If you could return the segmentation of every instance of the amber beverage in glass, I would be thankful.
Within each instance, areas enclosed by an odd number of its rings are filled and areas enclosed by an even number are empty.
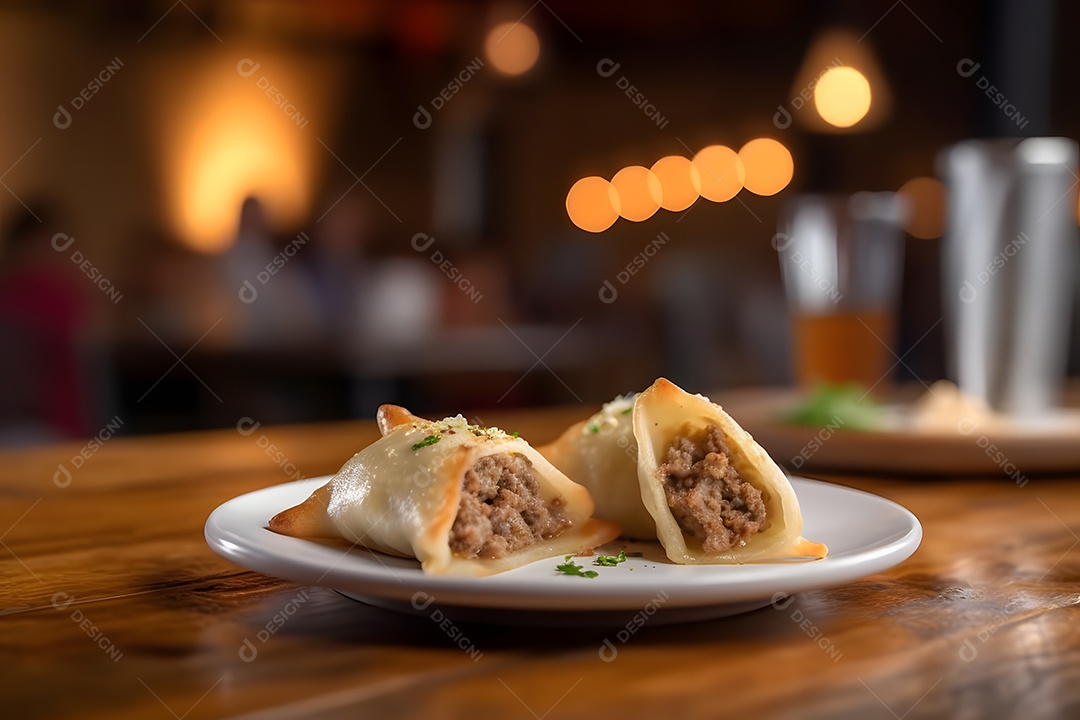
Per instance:
[[[887,383],[891,368],[896,361],[885,343],[895,336],[893,314],[885,308],[855,312],[836,312],[823,314],[795,313],[793,323],[796,379],[800,385],[809,386],[822,382],[831,383],[857,382],[867,389],[872,389],[882,383]]]
[[[810,386],[819,383],[857,383],[869,390],[883,391],[889,387],[892,368],[896,362],[896,316],[903,257],[903,222],[906,214],[902,199],[894,193],[858,193],[849,197],[817,195],[798,196],[786,206],[774,244],[780,255],[781,268],[792,319],[794,374],[799,385]]]

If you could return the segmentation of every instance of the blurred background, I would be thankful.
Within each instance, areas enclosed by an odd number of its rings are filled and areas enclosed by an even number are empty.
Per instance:
[[[3,229],[0,263],[0,441],[10,446],[59,439],[235,426],[241,419],[268,424],[373,416],[380,402],[397,402],[428,414],[551,404],[594,404],[643,387],[662,374],[693,391],[792,383],[791,334],[774,237],[786,197],[809,192],[901,191],[909,202],[894,379],[930,381],[943,376],[939,249],[945,202],[935,160],[942,148],[967,137],[1077,136],[1080,102],[1071,86],[1080,50],[1067,36],[1080,22],[1080,7],[1054,1],[705,3],[368,1],[336,0],[109,0],[102,2],[0,2],[0,225]],[[705,175],[723,176],[741,156],[740,169],[717,187]],[[825,74],[841,66],[858,70],[855,78]],[[1074,327],[1069,372],[1079,366]]]

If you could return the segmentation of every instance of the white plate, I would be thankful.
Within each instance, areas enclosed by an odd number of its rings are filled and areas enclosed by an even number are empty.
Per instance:
[[[574,561],[600,573],[593,579],[559,574],[554,568],[563,558],[549,559],[486,578],[446,578],[425,575],[416,561],[391,557],[362,548],[310,541],[276,534],[265,528],[269,517],[298,503],[330,478],[323,477],[279,485],[248,493],[224,503],[211,514],[205,526],[205,537],[213,551],[243,567],[303,584],[331,587],[361,602],[407,612],[430,615],[434,607],[444,608],[454,619],[513,624],[618,624],[644,610],[658,622],[673,622],[726,616],[765,606],[778,595],[839,585],[891,568],[909,557],[921,542],[922,530],[916,517],[901,506],[874,495],[836,485],[800,478],[791,479],[804,515],[804,536],[829,546],[829,556],[821,561],[722,565],[679,566],[668,562],[658,543],[611,543],[602,554],[617,554],[620,548],[644,553],[614,567],[593,567],[590,557]]]

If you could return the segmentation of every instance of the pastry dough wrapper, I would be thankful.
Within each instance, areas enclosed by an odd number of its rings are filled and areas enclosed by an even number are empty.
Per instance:
[[[622,524],[626,536],[642,539],[659,539],[671,561],[680,564],[730,564],[801,558],[823,558],[828,552],[824,545],[801,538],[802,516],[796,496],[786,475],[757,442],[719,406],[700,395],[692,395],[662,377],[633,400],[632,413],[626,413],[630,399],[619,398],[588,420],[570,427],[558,440],[540,449],[556,466],[587,487],[598,500],[597,515]],[[669,506],[659,468],[676,436],[699,441],[711,424],[721,431],[730,454],[730,461],[742,479],[761,492],[769,527],[751,536],[746,543],[723,553],[707,553],[699,541],[683,531]]]
[[[353,456],[328,483],[314,492],[306,501],[273,517],[268,527],[275,532],[298,537],[341,538],[380,552],[419,560],[424,571],[432,575],[483,576],[515,568],[541,559],[575,553],[601,545],[620,535],[616,524],[591,518],[594,506],[588,490],[569,479],[524,440],[496,429],[471,426],[460,416],[434,422],[419,418],[399,406],[385,405],[379,408],[378,421],[383,437]],[[500,558],[465,558],[454,555],[450,547],[450,532],[458,512],[463,476],[483,457],[504,453],[518,454],[527,458],[545,504],[559,498],[571,525],[559,535],[539,541]],[[440,440],[413,450],[413,446],[436,434]]]
[[[595,516],[616,521],[622,528],[624,537],[654,541],[657,537],[655,521],[643,503],[638,487],[637,459],[638,451],[632,419],[635,395],[618,398],[604,405],[601,410],[588,419],[573,424],[552,443],[536,449],[569,477],[585,486],[591,493],[596,504]]]

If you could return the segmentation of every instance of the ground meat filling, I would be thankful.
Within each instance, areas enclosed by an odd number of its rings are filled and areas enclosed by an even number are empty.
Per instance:
[[[723,553],[742,545],[755,534],[768,528],[769,522],[761,492],[742,479],[730,461],[730,452],[718,427],[711,424],[703,441],[696,443],[684,437],[677,437],[668,448],[663,464],[659,468],[668,504],[677,522],[684,532],[701,541],[706,552]]]
[[[464,476],[458,513],[450,533],[450,548],[455,555],[467,558],[501,558],[546,538],[557,536],[572,524],[559,497],[548,503],[542,498],[530,462],[521,454],[503,453],[482,458]]]

